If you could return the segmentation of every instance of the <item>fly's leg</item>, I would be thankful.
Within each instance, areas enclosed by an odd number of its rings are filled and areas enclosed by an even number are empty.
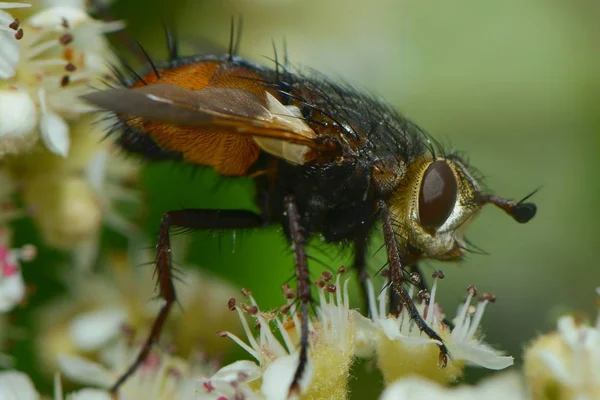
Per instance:
[[[308,322],[309,304],[311,301],[311,291],[308,268],[305,245],[305,236],[300,221],[300,215],[293,195],[287,195],[284,199],[284,212],[286,216],[289,227],[289,235],[292,243],[295,263],[295,272],[297,280],[297,294],[300,302],[301,322],[300,349],[298,366],[294,374],[292,382],[289,391],[289,396],[295,395],[300,396],[300,382],[305,373],[308,361],[309,334],[308,327]]]
[[[150,333],[143,345],[136,359],[110,389],[111,393],[116,393],[121,385],[134,374],[137,369],[145,360],[149,354],[153,344],[158,341],[166,319],[176,299],[176,295],[173,280],[173,272],[169,231],[171,227],[178,227],[192,230],[237,229],[258,227],[263,224],[263,219],[257,214],[243,210],[219,210],[186,209],[166,212],[161,219],[156,249],[155,266],[156,270],[158,294],[164,303],[151,328]]]
[[[399,303],[408,311],[410,317],[415,323],[419,329],[431,339],[439,342],[438,346],[440,351],[439,360],[440,366],[445,367],[448,359],[448,350],[441,338],[435,331],[428,326],[419,313],[413,301],[406,290],[403,285],[404,281],[403,268],[393,228],[393,223],[387,206],[384,201],[378,201],[378,207],[382,221],[384,240],[387,252],[390,271],[390,279],[392,290],[397,294]]]

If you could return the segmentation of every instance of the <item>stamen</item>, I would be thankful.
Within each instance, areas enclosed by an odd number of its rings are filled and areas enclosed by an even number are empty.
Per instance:
[[[276,324],[281,334],[283,340],[287,349],[288,353],[293,353],[291,352],[295,351],[295,346],[291,339],[291,338],[279,318],[275,318]]]
[[[245,343],[245,342],[235,335],[227,331],[218,331],[217,334],[218,335],[222,337],[228,337],[241,347],[259,362],[261,361],[258,355],[258,352],[253,349]]]
[[[486,305],[490,302],[487,298],[483,298],[481,302],[477,306],[476,310],[471,322],[471,325],[465,336],[466,339],[473,337],[481,321],[481,319],[485,310]]]
[[[261,342],[265,342],[270,352],[274,353],[278,357],[284,356],[288,354],[279,341],[274,335],[270,328],[269,323],[260,315],[255,316],[259,322],[265,328],[260,330]],[[257,361],[262,362],[261,359]]]
[[[32,46],[26,53],[26,58],[29,60],[37,57],[41,54],[51,49],[59,46],[59,41],[58,43],[55,39],[53,40],[49,40],[41,43],[35,46]]]
[[[434,314],[433,309],[435,306],[435,299],[437,291],[438,280],[444,278],[444,274],[441,270],[437,270],[432,274],[433,280],[428,308],[426,320],[426,324],[430,325],[434,322],[433,319]]]
[[[383,317],[383,313],[377,313],[376,303],[374,291],[374,288],[371,280],[367,278],[365,281],[366,282],[367,292],[367,298],[369,310],[372,320]]]
[[[349,310],[349,279],[346,279],[346,280],[343,285],[343,293],[344,297],[343,304],[344,309],[347,311]]]
[[[249,340],[250,344],[255,350],[259,350],[260,348],[259,344],[256,341],[253,334],[252,333],[249,326],[244,314],[240,308],[236,306],[236,311],[237,311],[247,338]]]
[[[63,400],[63,393],[62,384],[60,376],[60,373],[56,372],[54,375],[54,400]]]
[[[386,308],[387,310],[387,305],[388,297],[387,293],[388,291],[387,287],[387,283],[384,283],[381,291],[379,295],[378,294],[379,308],[379,314],[381,318],[382,318],[387,315]]]
[[[66,68],[69,63],[66,61],[62,59],[58,58],[57,58],[52,59],[36,60],[30,62],[30,66],[34,69],[39,69],[45,67],[54,67],[58,66]]]
[[[466,329],[469,323],[467,316],[470,304],[475,292],[476,293],[474,286],[470,285],[467,289],[468,293],[469,293],[466,300],[464,304],[460,310],[457,320],[455,328],[453,331],[453,335],[455,335],[463,337],[462,333]]]

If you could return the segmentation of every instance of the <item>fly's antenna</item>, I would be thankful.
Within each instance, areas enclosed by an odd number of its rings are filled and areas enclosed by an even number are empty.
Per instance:
[[[536,215],[537,207],[534,203],[526,202],[529,198],[535,194],[539,189],[537,189],[518,201],[508,200],[492,194],[480,194],[476,200],[476,202],[483,204],[492,204],[506,212],[509,215],[516,221],[520,223],[527,223]]]

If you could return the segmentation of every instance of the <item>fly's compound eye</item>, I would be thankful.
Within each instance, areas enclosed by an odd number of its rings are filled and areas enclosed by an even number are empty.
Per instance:
[[[426,229],[436,230],[444,224],[454,208],[457,198],[458,188],[458,184],[454,173],[450,166],[443,160],[433,162],[429,165],[424,174],[419,194],[419,217],[421,225]]]

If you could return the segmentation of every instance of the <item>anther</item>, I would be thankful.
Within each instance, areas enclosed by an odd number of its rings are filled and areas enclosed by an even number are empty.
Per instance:
[[[325,286],[325,282],[321,279],[319,279],[314,282],[317,287],[321,289],[323,289]]]
[[[22,28],[19,28],[14,35],[15,39],[17,40],[21,40],[23,38],[24,34],[24,32]]]
[[[288,287],[287,290],[284,291],[284,297],[289,300],[293,299],[296,297],[296,293],[293,289]]]
[[[61,87],[65,87],[66,86],[70,83],[70,77],[68,75],[64,75],[61,79],[61,84],[60,82]]]
[[[253,305],[249,305],[251,306],[244,306],[243,308],[248,314],[252,315],[256,315],[258,312],[259,311],[257,306]]]
[[[420,290],[417,294],[417,297],[423,300],[429,301],[430,297],[430,295],[426,289],[422,289],[424,290]]]
[[[235,298],[230,298],[228,302],[228,306],[229,310],[233,311],[235,310],[236,302]]]
[[[410,275],[410,279],[413,283],[418,284],[421,282],[421,278],[420,274],[416,272],[412,272]]]
[[[245,288],[242,288],[241,291],[242,294],[247,297],[251,296],[252,292],[249,290]]]
[[[321,275],[322,279],[326,282],[330,281],[332,278],[332,273],[328,271],[323,271]]]
[[[73,35],[68,33],[64,33],[59,39],[59,42],[63,45],[65,46],[69,44],[73,41]]]
[[[496,297],[494,294],[490,293],[483,293],[485,294],[481,295],[480,300],[483,301],[491,302],[492,303],[496,301]]]
[[[343,275],[345,273],[346,273],[347,270],[345,266],[341,266],[338,270],[338,274]]]
[[[443,271],[441,270],[437,270],[432,273],[432,277],[435,278],[440,279],[444,279],[445,277],[445,275]]]
[[[16,31],[20,26],[20,21],[18,19],[14,19],[8,26],[9,26],[9,28]]]
[[[476,288],[474,285],[470,285],[467,287],[467,291],[473,296],[476,296],[477,293]]]
[[[70,63],[69,63],[65,65],[65,70],[69,72],[72,72],[76,70],[76,66],[74,64]]]
[[[335,293],[336,291],[336,286],[333,284],[328,284],[327,286],[326,284],[325,290],[330,293]]]
[[[289,311],[292,305],[291,304],[287,304],[279,308],[279,312],[283,314],[287,314]]]
[[[223,330],[220,330],[215,333],[220,337],[226,337],[228,336],[227,332]]]

